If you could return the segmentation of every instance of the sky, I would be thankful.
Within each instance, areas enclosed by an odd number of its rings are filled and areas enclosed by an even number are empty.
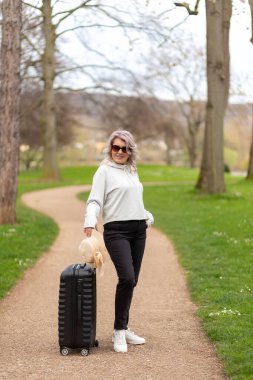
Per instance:
[[[150,43],[139,33],[135,31],[129,31],[127,36],[117,28],[100,30],[97,28],[90,28],[86,30],[85,41],[93,48],[104,54],[117,65],[123,65],[141,74],[145,69],[143,62],[143,57],[148,61],[150,52]],[[247,91],[247,96],[242,96],[242,101],[253,101],[253,44],[250,43],[250,16],[249,7],[242,0],[233,0],[234,6],[230,34],[231,75],[234,82],[243,82],[243,92]],[[187,35],[191,34],[195,45],[202,46],[205,50],[205,15],[204,0],[200,1],[199,16],[188,16],[187,11],[181,7],[177,7],[173,12],[167,12],[163,18],[163,22],[166,26],[171,27],[181,23],[180,28],[182,35]],[[102,64],[103,60],[98,56],[91,52],[87,52],[74,36],[74,34],[66,34],[63,40],[62,47],[68,57],[70,55],[81,64],[84,62],[89,63]],[[142,10],[144,9],[153,16],[173,8],[173,1],[167,0],[139,0],[135,2]],[[74,75],[71,79],[72,85],[77,86],[89,85],[89,79],[81,75]],[[109,0],[103,2],[113,6],[122,7],[122,1],[116,0]],[[163,48],[160,44],[153,41],[152,44],[158,50]],[[68,2],[61,1],[61,7],[64,8]],[[195,1],[188,1],[193,9]],[[108,23],[108,19],[101,20],[104,23]],[[89,20],[95,20],[93,16]],[[123,4],[127,5],[127,0]]]

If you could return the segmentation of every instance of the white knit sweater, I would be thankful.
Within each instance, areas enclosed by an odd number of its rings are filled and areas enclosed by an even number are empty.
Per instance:
[[[116,221],[141,220],[146,220],[148,225],[152,224],[154,221],[152,214],[146,210],[145,210],[143,202],[143,187],[139,180],[138,175],[136,171],[131,171],[130,165],[123,165],[117,164],[107,158],[101,163],[94,176],[91,191],[87,202],[84,227],[90,227],[94,228],[97,222],[97,218],[102,210],[102,213],[104,224],[109,222]]]

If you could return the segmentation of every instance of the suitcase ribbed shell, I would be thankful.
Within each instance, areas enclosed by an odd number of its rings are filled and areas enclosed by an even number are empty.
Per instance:
[[[87,264],[75,264],[67,267],[61,274],[59,292],[58,321],[59,344],[62,349],[62,347],[73,348],[89,348],[97,345],[96,336],[96,270]]]

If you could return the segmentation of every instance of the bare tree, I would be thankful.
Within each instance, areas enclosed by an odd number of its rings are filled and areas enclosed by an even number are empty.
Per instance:
[[[87,7],[91,0],[82,1],[81,0],[77,6],[70,6],[67,10],[55,12],[52,11],[58,1],[53,2],[52,0],[43,0],[41,7],[26,2],[25,4],[33,9],[38,13],[40,18],[39,20],[34,16],[33,20],[37,20],[32,27],[32,29],[37,28],[38,24],[42,24],[42,31],[44,43],[42,47],[36,45],[33,40],[26,36],[29,43],[37,54],[37,60],[31,62],[31,66],[36,66],[34,62],[39,63],[41,70],[41,79],[43,84],[43,88],[41,100],[42,105],[41,124],[43,133],[44,143],[43,177],[47,179],[51,179],[55,180],[59,179],[59,172],[57,160],[57,135],[56,131],[55,100],[55,91],[54,86],[57,73],[56,70],[56,39],[64,33],[62,32],[57,32],[63,22],[81,8]]]
[[[185,124],[186,133],[183,134],[184,140],[188,153],[190,166],[195,168],[197,157],[197,138],[201,125],[203,125],[205,118],[204,102],[199,100],[205,96],[205,55],[202,49],[192,45],[192,36],[189,34],[185,40],[176,44],[172,43],[166,48],[164,47],[161,52],[153,51],[149,60],[148,79],[154,81],[153,87],[164,91],[173,97],[177,106],[179,115],[176,117],[181,119],[181,124]],[[178,41],[180,38],[180,29],[176,33],[172,34],[172,41]],[[170,113],[167,118],[171,118]],[[171,125],[168,119],[168,125]]]
[[[223,147],[223,128],[225,111],[227,104],[229,89],[229,79],[230,75],[229,70],[229,37],[230,21],[232,13],[232,4],[231,0],[206,0],[207,32],[207,65],[208,95],[204,146],[203,153],[201,170],[196,187],[204,191],[211,193],[219,193],[225,190],[223,170],[224,172]],[[253,142],[252,140],[247,178],[253,177]],[[177,5],[186,8],[189,14],[198,14],[198,10],[199,0],[196,0],[196,4],[193,12],[187,3],[174,3]],[[251,42],[253,42],[253,0],[248,1],[251,12]],[[220,41],[224,42],[221,45]]]
[[[252,132],[251,143],[249,157],[249,162],[247,170],[247,174],[246,179],[248,179],[253,180],[253,104],[252,107]]]
[[[180,151],[184,145],[185,132],[181,122],[175,105],[170,111],[168,116],[163,120],[161,120],[157,126],[158,131],[162,131],[164,140],[166,147],[166,155],[165,159],[167,165],[173,165],[175,160],[175,152]]]
[[[249,161],[247,173],[247,179],[253,179],[253,104],[252,107],[252,137],[250,151],[249,157]],[[253,0],[249,0],[249,3],[251,11],[251,42],[253,45]]]
[[[36,68],[39,61],[41,65],[41,78],[43,85],[43,92],[42,101],[43,113],[41,121],[42,128],[44,132],[44,178],[58,179],[59,175],[58,166],[56,157],[57,153],[57,145],[55,121],[55,89],[67,89],[68,85],[62,83],[68,74],[68,79],[73,70],[78,70],[90,79],[89,84],[78,89],[80,91],[91,89],[115,90],[115,87],[111,85],[111,79],[110,75],[105,75],[105,70],[118,71],[123,70],[123,67],[112,66],[112,62],[108,59],[106,65],[97,63],[90,63],[85,60],[79,65],[74,63],[69,56],[65,56],[66,68],[57,59],[57,46],[56,42],[61,38],[65,37],[66,33],[75,31],[86,30],[96,28],[101,31],[107,28],[124,28],[125,30],[135,28],[139,30],[144,30],[144,25],[136,25],[131,21],[130,14],[123,3],[121,9],[114,4],[113,6],[108,2],[103,2],[99,0],[78,0],[70,4],[64,4],[58,0],[42,0],[42,7],[35,5],[31,2],[25,2],[26,5],[31,7],[39,17],[35,22],[31,29],[33,30],[41,24],[43,28],[43,36],[44,44],[41,48],[39,40],[38,44],[31,38],[27,38],[28,42],[38,54],[38,60],[31,59],[31,64]],[[86,47],[88,52],[95,52],[94,48],[89,43]],[[94,70],[102,74],[96,79],[94,75]],[[145,29],[153,33],[152,26]],[[65,23],[68,19],[72,19],[70,23]],[[124,68],[125,73],[131,71]],[[76,22],[73,21],[73,16],[75,16]],[[35,15],[32,20],[36,20]],[[55,67],[60,64],[60,67]]]
[[[206,121],[202,162],[199,176],[196,187],[202,191],[210,193],[221,193],[225,191],[224,174],[224,158],[223,154],[224,144],[224,120],[228,97],[229,81],[229,34],[230,20],[232,13],[232,5],[231,0],[217,1],[213,2],[206,0],[207,38],[207,72],[208,98],[206,108]]]
[[[184,134],[182,123],[178,113],[176,102],[171,102],[160,100],[154,97],[108,96],[104,98],[104,105],[101,112],[101,118],[105,122],[108,133],[116,129],[126,129],[132,132],[135,136],[140,149],[148,143],[157,144],[162,143],[167,147],[165,160],[167,164],[173,164],[173,152],[180,149],[183,145],[183,138]],[[161,154],[160,160],[163,159]]]
[[[42,76],[44,85],[44,89],[42,97],[42,113],[41,122],[44,139],[44,158],[43,177],[47,179],[53,179],[57,180],[60,176],[57,161],[57,144],[56,129],[55,106],[54,81],[55,77],[55,54],[56,32],[56,28],[52,21],[52,7],[51,0],[43,0],[42,7],[43,21],[43,31],[45,43],[44,51],[42,57]]]
[[[21,119],[20,134],[21,154],[20,158],[23,162],[28,170],[32,161],[37,161],[37,157],[39,159],[39,163],[41,166],[41,151],[43,147],[43,135],[40,123],[42,111],[40,102],[41,96],[41,90],[38,88],[24,90],[21,97]],[[73,128],[77,123],[74,112],[76,111],[72,109],[71,101],[70,103],[71,98],[70,94],[57,93],[55,100],[55,110],[56,126],[57,140],[59,145],[67,145],[73,141],[74,133]]]
[[[16,219],[16,205],[17,183],[19,148],[20,98],[20,90],[21,86],[20,79],[20,62],[21,40],[22,10],[22,5],[21,0],[3,0],[1,5],[2,7],[2,31],[1,54],[1,76],[0,99],[0,196],[0,223],[15,223]]]
[[[250,8],[251,14],[251,40],[250,40],[252,43],[253,45],[253,0],[248,0]]]

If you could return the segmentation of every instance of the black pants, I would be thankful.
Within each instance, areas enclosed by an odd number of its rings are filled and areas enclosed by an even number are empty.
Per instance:
[[[118,330],[127,329],[128,327],[129,312],[133,294],[133,290],[137,283],[143,257],[146,239],[146,224],[145,220],[138,220],[136,221],[128,221],[112,222],[104,224],[104,239],[106,247],[113,262],[118,276],[118,281],[115,298],[115,317],[114,328]]]

